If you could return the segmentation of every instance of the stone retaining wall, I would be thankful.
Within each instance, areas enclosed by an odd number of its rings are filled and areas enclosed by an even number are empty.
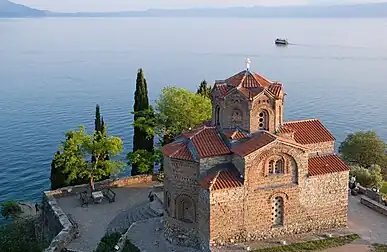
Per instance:
[[[75,195],[82,191],[89,190],[89,184],[83,184],[74,186],[66,187],[50,191],[43,192],[41,221],[42,225],[42,239],[50,243],[49,247],[44,250],[44,252],[59,252],[67,246],[79,233],[76,223],[72,223],[72,222],[59,206],[55,198],[58,197],[63,197]],[[95,183],[96,190],[100,190],[108,188],[123,187],[137,184],[148,183],[157,179],[157,177],[153,175],[138,175],[140,176],[127,177],[116,179],[110,179]]]
[[[100,190],[108,188],[112,188],[123,187],[138,184],[147,183],[155,180],[158,178],[154,175],[139,175],[137,176],[120,178],[118,179],[110,179],[98,182],[95,183],[95,189]],[[90,190],[90,186],[91,185],[87,184],[65,187],[50,191],[43,192],[49,195],[57,197],[64,197],[74,195],[86,190]]]
[[[367,197],[363,196],[362,196],[360,201],[361,203],[362,204],[386,216],[387,216],[387,206],[381,204]]]
[[[43,226],[43,239],[49,241],[51,240],[50,246],[43,251],[46,252],[60,252],[64,248],[75,238],[78,233],[78,229],[71,222],[67,216],[59,206],[56,201],[55,197],[50,195],[45,192],[43,196],[42,216]]]

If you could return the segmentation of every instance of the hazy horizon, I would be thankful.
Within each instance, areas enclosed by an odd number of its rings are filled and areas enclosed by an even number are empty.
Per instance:
[[[109,1],[103,0],[85,0],[81,1],[77,0],[68,0],[64,1],[60,0],[10,0],[13,2],[21,4],[38,9],[59,12],[111,12],[116,11],[143,10],[153,8],[178,9],[179,8],[190,8],[213,7],[221,8],[237,6],[251,6],[255,5],[272,6],[306,5],[324,5],[343,4],[374,3],[387,2],[387,0],[341,0],[339,3],[334,0],[225,0],[220,3],[218,0],[187,0],[183,2],[178,0],[166,0],[162,1],[156,0],[145,0],[137,2],[129,2],[125,0],[113,0]]]

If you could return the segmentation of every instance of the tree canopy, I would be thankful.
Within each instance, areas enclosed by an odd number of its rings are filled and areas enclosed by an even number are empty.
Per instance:
[[[212,107],[210,99],[207,97],[193,93],[183,88],[171,87],[165,87],[162,91],[159,97],[156,101],[156,110],[159,116],[158,130],[167,135],[176,136],[183,131],[196,126],[211,118],[212,114]]]
[[[118,137],[102,135],[102,132],[94,132],[94,134],[88,135],[85,130],[85,126],[80,126],[77,131],[71,131],[65,134],[70,135],[72,144],[79,152],[79,156],[68,156],[69,161],[70,160],[74,162],[65,162],[65,172],[69,172],[69,179],[86,178],[88,179],[92,190],[94,190],[94,182],[112,174],[116,174],[123,169],[124,165],[121,161],[111,160],[105,160],[106,153],[113,157],[121,153],[123,149],[123,145],[122,140]],[[94,157],[93,162],[87,161],[90,156]]]
[[[209,86],[206,80],[203,80],[200,85],[197,91],[197,94],[203,95],[204,96],[210,99],[211,99],[211,94],[212,88],[210,84]]]
[[[134,101],[135,99],[133,111],[134,117],[134,121],[138,120],[139,117],[149,119],[153,118],[154,115],[152,113],[148,113],[144,114],[143,111],[148,111],[150,108],[148,97],[147,83],[142,69],[139,69],[137,75],[136,84],[136,88],[134,96]],[[154,142],[154,136],[147,133],[143,128],[136,127],[134,128],[133,143],[133,152],[140,150],[144,154],[144,150],[151,153],[153,152],[154,145],[153,140]],[[131,165],[132,167],[131,174],[136,175],[140,174],[139,168],[136,162]]]
[[[373,165],[368,169],[357,166],[352,166],[350,172],[351,176],[355,176],[356,177],[356,181],[360,183],[360,185],[364,186],[365,187],[374,187],[380,189],[383,185],[383,177],[381,171],[381,169],[379,165]]]
[[[346,139],[340,144],[339,148],[339,152],[344,161],[346,161],[348,164],[362,166],[360,167],[368,168],[376,164],[384,167],[386,163],[386,156],[385,152],[386,146],[384,142],[377,136],[375,132],[371,131],[367,131],[365,132],[358,132],[348,135]]]

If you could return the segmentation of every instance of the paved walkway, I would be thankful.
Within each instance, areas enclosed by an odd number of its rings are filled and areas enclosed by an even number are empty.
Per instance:
[[[148,195],[153,185],[153,181],[151,183],[135,185],[129,187],[115,188],[113,189],[116,194],[116,201],[110,204],[104,200],[101,204],[91,204],[87,207],[81,207],[79,196],[74,196],[59,198],[56,200],[65,213],[71,216],[79,226],[80,236],[69,244],[66,248],[78,250],[85,252],[91,252],[96,249],[100,240],[105,234],[109,224],[115,216],[136,206],[148,202]]]
[[[387,244],[387,216],[382,215],[371,209],[361,204],[359,196],[349,196],[349,209],[348,222],[349,230],[360,235],[362,239],[372,244],[373,243]]]

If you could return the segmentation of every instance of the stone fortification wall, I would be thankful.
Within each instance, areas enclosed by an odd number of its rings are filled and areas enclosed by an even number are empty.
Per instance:
[[[371,199],[366,196],[362,196],[361,199],[361,204],[362,204],[386,216],[387,216],[387,206],[377,202]]]

